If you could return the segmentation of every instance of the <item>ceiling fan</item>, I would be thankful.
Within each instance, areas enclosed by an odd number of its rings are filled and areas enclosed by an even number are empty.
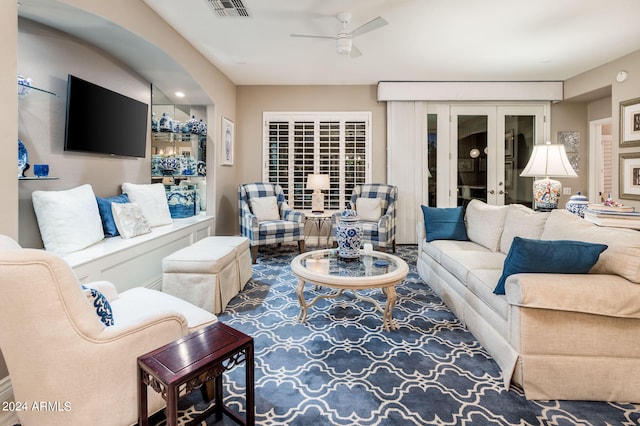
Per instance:
[[[345,55],[349,54],[353,59],[362,55],[362,54],[358,48],[353,43],[353,38],[381,27],[389,23],[382,17],[378,17],[366,23],[351,31],[349,31],[348,26],[353,15],[349,12],[341,12],[336,15],[337,20],[342,24],[342,28],[337,36],[312,35],[300,34],[291,34],[291,37],[313,38],[330,39],[336,40],[336,47],[337,53]]]

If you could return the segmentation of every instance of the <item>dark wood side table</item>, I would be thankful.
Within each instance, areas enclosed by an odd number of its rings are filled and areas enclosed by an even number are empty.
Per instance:
[[[186,395],[199,386],[211,381],[214,382],[215,404],[196,419],[194,424],[215,412],[217,421],[221,420],[224,412],[240,425],[255,425],[254,390],[254,350],[252,338],[222,323],[217,322],[138,358],[138,378],[139,426],[148,426],[147,386],[160,393],[167,404],[166,417],[168,426],[177,425],[177,407],[179,397]],[[242,419],[238,414],[223,404],[222,373],[245,361],[246,379],[246,418]]]

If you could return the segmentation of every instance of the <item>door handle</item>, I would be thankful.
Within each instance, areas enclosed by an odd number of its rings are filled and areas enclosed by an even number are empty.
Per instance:
[[[491,189],[493,190],[489,190],[488,193],[493,195],[494,193],[495,195],[495,190]]]

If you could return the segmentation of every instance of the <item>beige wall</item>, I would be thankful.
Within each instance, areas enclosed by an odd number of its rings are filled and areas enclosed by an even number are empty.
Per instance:
[[[237,86],[236,160],[239,165],[239,183],[262,181],[263,112],[297,112],[302,111],[311,112],[334,111],[370,111],[372,115],[372,182],[386,182],[386,104],[377,102],[376,94],[377,90],[376,86]]]
[[[0,51],[0,103],[0,126],[3,130],[0,134],[0,165],[1,188],[0,196],[3,201],[3,207],[0,211],[0,232],[14,238],[18,238],[18,211],[17,207],[18,193],[17,168],[16,164],[18,131],[17,127],[18,117],[18,105],[16,80],[17,70],[17,55],[14,46],[17,46],[17,7],[16,2],[5,1],[0,3],[0,37],[3,41],[3,47]],[[0,377],[2,377],[2,368],[0,368]]]
[[[624,101],[640,97],[640,51],[635,52],[569,79],[565,83],[565,98],[571,98],[611,86],[610,109],[612,119],[613,161],[612,179],[613,190],[612,197],[617,200],[640,209],[640,201],[619,199],[619,175],[618,158],[620,153],[639,152],[639,148],[628,148],[620,149],[619,144],[619,104]],[[584,117],[585,125],[589,126],[587,121],[602,118],[606,111],[606,106],[593,101]],[[620,70],[626,70],[629,74],[628,80],[618,84],[615,78]],[[552,123],[560,121],[552,115]],[[606,98],[600,101],[606,103]]]
[[[588,145],[589,141],[588,132],[588,124],[586,120],[587,112],[587,102],[562,102],[564,103],[552,104],[551,111],[551,142],[557,143],[558,132],[566,131],[579,132],[580,140],[579,154],[580,158],[577,178],[570,178],[558,179],[564,188],[571,188],[571,194],[574,195],[580,192],[585,196],[588,192],[588,168],[589,164],[588,157]],[[559,202],[559,207],[564,207],[565,203],[569,200],[570,195],[562,195]]]
[[[235,121],[236,111],[236,86],[179,34],[141,0],[59,0],[111,21],[124,29],[133,33],[164,50],[166,54],[183,67],[201,87],[204,93],[213,101],[207,109],[208,138],[207,155],[207,212],[215,216],[216,234],[228,234],[229,223],[238,219],[228,216],[227,199],[236,199],[237,165],[221,167],[218,160],[221,121],[223,116]]]
[[[150,183],[150,140],[147,134],[147,158],[125,158],[64,151],[64,129],[66,106],[67,75],[71,74],[126,95],[150,105],[151,101],[150,84],[136,73],[107,54],[94,47],[72,37],[31,21],[20,19],[19,24],[18,47],[18,68],[22,74],[31,78],[34,86],[54,92],[55,96],[33,91],[20,99],[19,118],[19,135],[28,150],[30,164],[49,163],[51,176],[57,176],[60,180],[34,181],[20,181],[19,186],[19,242],[24,247],[42,248],[42,242],[30,195],[35,190],[60,190],[72,188],[85,183],[92,185],[94,192],[101,197],[121,194],[120,186],[123,182]],[[118,124],[109,122],[109,116],[104,115],[104,126]],[[25,174],[32,176],[32,169]]]
[[[0,134],[0,174],[1,184],[0,196],[3,201],[3,207],[0,211],[0,233],[8,235],[14,238],[18,238],[18,210],[17,206],[18,194],[17,167],[16,163],[17,155],[17,145],[18,131],[17,127],[18,115],[17,86],[15,85],[17,72],[17,59],[16,50],[12,47],[17,45],[17,3],[12,1],[0,2],[0,38],[3,42],[3,47],[0,51],[0,100],[0,126],[3,130]],[[8,375],[5,363],[0,352],[0,380]]]
[[[115,23],[114,31],[120,27],[135,34],[163,49],[189,72],[213,103],[207,107],[208,139],[208,212],[216,216],[216,225],[219,227],[218,214],[219,198],[235,196],[236,186],[236,167],[218,167],[215,155],[219,141],[220,119],[224,116],[235,119],[236,86],[177,33],[141,0],[60,0],[68,4],[91,12]],[[22,240],[18,222],[19,212],[26,202],[27,197],[19,196],[17,176],[18,100],[14,83],[18,69],[18,23],[16,2],[4,1],[0,3],[0,32],[3,40],[0,88],[0,122],[4,124],[0,144],[3,154],[0,159],[3,176],[2,193],[3,207],[0,211],[0,232]],[[83,174],[67,168],[69,164],[78,165],[83,161],[64,160],[64,171],[60,169],[49,157],[45,159],[53,165],[51,173],[61,177],[60,181],[38,183],[40,189],[47,189],[51,183],[57,188],[77,186],[94,177],[85,169]],[[148,182],[150,178],[150,159],[139,160],[116,160],[107,167],[101,162],[101,173],[112,166],[118,173],[127,168],[126,174]],[[50,67],[58,72],[63,68],[62,59],[44,52],[41,56],[41,69],[33,71],[40,82],[52,83],[50,88],[58,87],[59,75],[40,77],[41,72],[46,73]],[[133,76],[125,80],[137,87],[140,77],[115,60],[110,61],[107,54],[85,45],[77,48],[86,50],[93,58],[97,58],[110,69]],[[112,192],[122,180],[121,174],[117,179],[96,183],[101,189],[95,192],[105,193]],[[45,149],[54,149],[61,142],[52,122],[52,134]],[[54,43],[77,45],[69,36],[62,36]],[[0,358],[0,380],[8,375],[4,361]],[[60,100],[43,101],[53,103],[52,111],[58,111]],[[43,151],[37,153],[41,160],[47,156]],[[38,129],[39,134],[45,135],[44,129]],[[64,126],[63,122],[57,122],[55,126]],[[43,116],[47,121],[56,118]],[[36,188],[27,187],[26,193]],[[21,61],[23,54],[29,55],[20,51]],[[21,186],[29,184],[20,181]],[[24,236],[31,241],[33,237]]]

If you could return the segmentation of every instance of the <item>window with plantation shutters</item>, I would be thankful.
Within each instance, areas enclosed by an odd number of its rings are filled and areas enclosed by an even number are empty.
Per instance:
[[[350,197],[354,186],[370,181],[370,136],[371,112],[355,113],[351,112],[339,113],[277,113],[265,112],[264,117],[264,150],[263,177],[265,181],[281,185],[290,206],[295,209],[304,210],[311,210],[311,190],[306,189],[307,175],[312,174],[329,174],[330,189],[324,190],[326,211],[343,209]]]

